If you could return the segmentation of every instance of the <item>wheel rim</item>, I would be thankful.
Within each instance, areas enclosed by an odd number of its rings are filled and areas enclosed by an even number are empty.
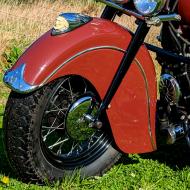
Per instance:
[[[55,166],[61,168],[71,169],[78,168],[82,167],[91,163],[103,154],[108,148],[111,142],[109,137],[106,134],[103,129],[89,129],[86,122],[82,128],[82,124],[76,125],[76,121],[73,126],[73,124],[70,120],[71,116],[76,115],[76,110],[79,110],[79,108],[84,107],[84,102],[82,103],[73,111],[72,107],[81,100],[85,99],[85,107],[94,98],[91,92],[93,92],[91,86],[83,79],[75,76],[71,76],[64,79],[56,85],[54,92],[49,99],[45,107],[42,121],[41,130],[41,138],[42,150],[47,159]],[[79,135],[74,132],[78,130]],[[81,119],[81,115],[80,118],[75,119]],[[80,89],[77,87],[80,86]]]

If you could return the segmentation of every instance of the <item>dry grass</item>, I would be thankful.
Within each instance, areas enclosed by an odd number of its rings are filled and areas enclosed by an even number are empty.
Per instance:
[[[72,0],[63,2],[64,1],[56,1],[53,3],[43,0],[41,0],[36,3],[32,4],[23,4],[19,5],[11,4],[6,4],[1,1],[0,4],[0,55],[4,51],[7,46],[12,42],[21,42],[25,44],[30,43],[40,36],[43,33],[49,29],[53,25],[55,18],[59,12],[80,12],[94,16],[98,16],[101,12],[102,6],[98,6],[91,0],[85,0],[87,1],[81,0],[76,6],[76,1]],[[126,18],[126,16],[122,16],[121,18],[117,19],[118,22],[134,30],[135,27],[133,18]],[[158,34],[158,29],[153,28],[147,40],[150,42],[155,41],[153,37],[149,37],[152,36],[156,37],[155,33]]]
[[[1,0],[0,3],[0,55],[13,44],[22,48],[25,48],[42,34],[50,28],[51,28],[57,15],[61,12],[79,12],[91,15],[92,16],[99,16],[104,6],[98,2],[98,6],[93,0],[82,0],[78,1],[72,0],[59,0],[52,2],[47,0],[43,0],[35,1],[35,3],[26,4],[22,3],[18,5],[15,1],[9,0],[9,3],[4,3],[8,0]],[[134,23],[134,19],[127,16],[117,17],[116,22],[117,22],[129,28],[133,31],[135,30],[136,26]],[[151,31],[147,37],[146,41],[159,45],[155,37],[159,34],[159,28],[152,27]],[[1,62],[3,58],[1,55],[0,60]]]
[[[99,16],[101,13],[104,6],[103,5],[92,0],[81,0],[77,1],[73,0],[57,0],[53,2],[48,0],[36,0],[35,3],[26,3],[16,4],[17,1],[11,0],[0,0],[0,62],[3,62],[3,58],[2,53],[14,45],[21,48],[25,48],[35,40],[42,34],[46,31],[53,26],[56,16],[61,12],[79,12],[93,16]],[[133,31],[136,29],[136,25],[134,23],[134,17],[123,16],[121,17],[117,17],[115,21],[123,25]],[[159,45],[158,40],[157,42],[156,37],[159,33],[159,28],[152,27],[150,32],[145,41]],[[159,67],[156,67],[157,75],[158,77],[160,71]],[[5,88],[0,81],[0,89]],[[4,102],[7,98],[3,98],[0,103]],[[0,65],[0,71],[2,74],[1,63]],[[153,53],[152,55],[155,61],[155,56]]]
[[[2,55],[6,51],[12,46],[17,46],[21,48],[25,48],[35,40],[42,34],[48,30],[53,26],[56,16],[61,12],[81,12],[85,14],[89,14],[93,16],[98,16],[101,12],[102,6],[97,6],[97,4],[91,0],[81,0],[77,5],[75,0],[57,0],[54,2],[47,0],[36,0],[35,3],[26,4],[22,3],[18,5],[15,0],[0,0],[0,89],[0,105],[4,105],[6,101],[7,97],[7,92],[9,91],[2,83],[2,76],[3,70],[1,66],[1,63],[6,64]]]
[[[33,41],[50,28],[51,28],[54,22],[56,16],[61,12],[82,12],[87,14],[91,13],[93,16],[97,16],[100,12],[101,7],[95,6],[95,4],[88,1],[79,3],[74,7],[74,1],[71,0],[70,3],[61,1],[57,1],[53,3],[46,1],[41,0],[36,3],[32,4],[24,4],[18,5],[14,4],[7,4],[0,2],[0,54],[12,43],[21,43],[25,45]]]

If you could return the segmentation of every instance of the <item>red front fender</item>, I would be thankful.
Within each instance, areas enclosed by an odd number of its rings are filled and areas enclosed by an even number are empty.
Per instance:
[[[14,67],[13,70],[22,64],[26,64],[24,71],[24,79],[27,83],[36,87],[41,86],[57,78],[67,75],[74,74],[82,76],[92,83],[97,90],[101,98],[103,98],[123,56],[124,51],[130,42],[131,36],[127,30],[115,23],[105,20],[94,18],[91,22],[71,32],[56,36],[52,36],[50,31],[45,34],[30,47],[20,58]],[[123,151],[129,153],[139,153],[152,151],[156,149],[155,130],[156,93],[156,77],[153,62],[145,46],[142,46],[127,75],[124,79],[119,89],[111,102],[111,108],[107,112],[115,141],[119,148]]]

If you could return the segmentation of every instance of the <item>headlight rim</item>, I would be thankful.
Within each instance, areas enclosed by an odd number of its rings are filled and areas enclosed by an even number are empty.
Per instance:
[[[147,13],[142,11],[137,5],[136,1],[140,1],[138,0],[133,0],[134,5],[137,11],[142,15],[146,17],[149,17],[154,16],[160,13],[160,12],[164,7],[166,3],[167,0],[154,0],[156,4],[156,5],[155,7],[151,9],[151,11]],[[141,0],[141,5],[142,4],[144,3],[142,1],[146,1],[148,0]],[[147,3],[145,2],[144,2],[145,4]]]

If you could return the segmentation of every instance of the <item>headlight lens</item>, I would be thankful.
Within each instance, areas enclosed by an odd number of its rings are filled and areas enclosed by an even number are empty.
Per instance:
[[[164,6],[166,2],[166,0],[134,0],[134,4],[136,8],[142,15],[147,16],[153,15],[159,13],[162,9]]]

